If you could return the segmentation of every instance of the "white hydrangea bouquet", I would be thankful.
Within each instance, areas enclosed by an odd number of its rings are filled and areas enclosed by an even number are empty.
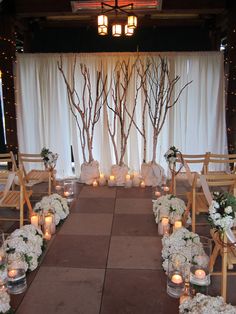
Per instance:
[[[171,254],[180,253],[185,256],[189,264],[189,266],[192,261],[194,261],[194,257],[200,255],[205,255],[205,253],[200,241],[200,238],[198,234],[191,232],[187,229],[183,227],[181,228],[176,230],[170,235],[165,235],[162,239],[162,247],[163,245],[162,252],[163,263],[162,265],[165,271],[167,271],[168,267],[168,261],[169,257]]]
[[[167,194],[167,195],[162,196],[155,200],[153,200],[153,211],[155,218],[156,223],[159,223],[163,217],[168,217],[171,224],[173,224],[177,220],[181,220],[183,216],[185,213],[186,206],[183,200],[182,200],[171,194]],[[189,215],[188,215],[186,223],[189,224],[191,223],[191,219]]]
[[[55,168],[58,157],[58,154],[56,153],[51,152],[50,150],[45,147],[43,147],[40,154],[43,158],[44,162],[46,168],[53,169]]]
[[[214,192],[213,195],[213,200],[209,208],[209,215],[208,219],[212,227],[217,229],[222,232],[226,231],[232,228],[234,224],[236,221],[236,198],[232,195],[228,193],[224,192]]]
[[[224,302],[223,298],[218,296],[214,297],[197,293],[195,297],[192,299],[185,300],[179,307],[179,313],[182,314],[188,313],[197,314],[217,314],[219,313],[236,314],[236,308],[231,305]]]
[[[37,268],[40,255],[42,254],[43,240],[43,233],[33,225],[29,224],[30,225],[25,225],[19,229],[17,229],[6,239],[5,244],[7,254],[13,254],[22,253],[25,259],[24,263],[24,267],[25,271],[29,270],[32,271]]]
[[[1,313],[8,314],[13,313],[13,311],[11,311],[10,301],[10,297],[8,293],[6,291],[2,290],[0,290],[0,313],[3,314]]]
[[[43,197],[41,201],[36,203],[34,209],[34,211],[38,213],[42,213],[46,214],[49,210],[53,210],[55,215],[55,224],[58,225],[60,221],[65,219],[68,216],[69,212],[69,208],[66,197],[64,198],[58,194],[55,193],[48,196]]]

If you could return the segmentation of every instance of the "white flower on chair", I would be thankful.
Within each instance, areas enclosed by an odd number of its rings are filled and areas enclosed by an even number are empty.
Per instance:
[[[209,208],[209,215],[208,219],[211,225],[215,228],[221,231],[225,231],[228,230],[232,228],[235,222],[236,218],[236,198],[232,195],[228,193],[224,192],[220,193],[217,192],[213,193],[213,198],[214,198]]]

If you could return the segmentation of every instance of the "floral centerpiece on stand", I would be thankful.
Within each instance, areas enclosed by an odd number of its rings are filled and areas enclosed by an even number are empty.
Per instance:
[[[58,157],[58,154],[56,153],[51,152],[48,148],[44,147],[43,147],[40,154],[44,161],[45,167],[49,169],[53,169],[55,168]]]
[[[43,236],[42,232],[33,225],[29,224],[30,225],[25,225],[19,229],[17,229],[6,239],[5,244],[7,254],[13,255],[17,253],[23,253],[25,258],[24,267],[25,271],[29,270],[32,271],[37,268],[39,258],[42,253],[43,241]]]
[[[163,262],[162,266],[166,272],[168,268],[168,261],[169,257],[171,254],[180,253],[185,256],[189,264],[193,261],[195,256],[203,255],[205,254],[202,246],[201,245],[200,238],[198,234],[191,232],[185,228],[183,227],[181,228],[176,230],[170,235],[165,235],[162,239],[162,246],[163,244],[162,253]]]
[[[221,232],[227,231],[227,230],[231,229],[236,221],[236,198],[232,195],[226,192],[214,192],[213,195],[213,200],[209,208],[209,215],[208,219],[212,227],[217,229]]]
[[[164,156],[166,160],[169,165],[171,164],[175,164],[176,162],[178,152],[179,154],[180,152],[175,146],[171,146],[168,150],[164,155]]]
[[[58,225],[60,221],[65,219],[68,216],[69,212],[69,208],[66,197],[64,198],[58,194],[55,193],[48,196],[43,197],[41,201],[36,203],[34,209],[34,211],[38,213],[42,213],[46,214],[49,210],[53,210],[55,215],[55,224]]]
[[[197,314],[214,314],[223,313],[232,314],[236,314],[236,308],[229,304],[225,303],[223,298],[218,296],[214,297],[197,293],[197,295],[192,299],[185,300],[179,307],[179,313],[182,314],[188,313]]]
[[[158,198],[157,200],[153,200],[153,211],[155,218],[156,223],[159,223],[163,217],[168,217],[171,224],[173,224],[177,220],[181,220],[183,216],[185,213],[186,206],[183,200],[182,200],[171,194],[167,194]],[[189,215],[188,215],[186,223],[189,224],[191,223],[191,219]]]

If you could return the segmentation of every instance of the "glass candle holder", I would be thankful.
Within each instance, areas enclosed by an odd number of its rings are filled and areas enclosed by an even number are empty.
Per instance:
[[[139,187],[140,185],[140,183],[141,179],[140,181],[140,176],[138,172],[133,172],[132,183],[133,186],[135,187]]]
[[[192,285],[196,285],[195,289],[200,291],[196,291],[204,293],[203,289],[197,289],[197,286],[204,287],[206,287],[210,285],[210,276],[209,265],[212,248],[212,240],[207,237],[200,236],[200,243],[195,245],[195,248],[193,245],[192,257],[193,255],[193,257],[190,269],[190,282]]]
[[[132,180],[131,179],[131,175],[129,174],[127,174],[125,178],[125,186],[124,184],[125,188],[131,188],[133,184]]]
[[[55,234],[56,230],[55,219],[55,214],[53,209],[50,209],[46,215],[44,217],[44,233],[46,229],[50,230],[50,235]]]
[[[51,233],[51,230],[47,228],[46,228],[44,232],[44,239],[47,241],[51,240],[51,235],[52,237]]]
[[[24,266],[25,262],[24,255],[20,253],[15,253],[13,254],[9,254],[7,260],[7,284],[8,292],[11,294],[18,294],[22,293],[26,290],[27,286],[25,270]]]
[[[169,232],[169,226],[170,228],[169,222],[169,218],[167,217],[162,217],[161,221],[158,224],[158,234],[161,235],[168,234]]]
[[[185,286],[185,280],[187,268],[187,260],[185,256],[181,254],[172,254],[171,256],[170,254],[168,261],[167,282],[167,292],[171,297],[178,298],[183,294]]]
[[[73,180],[65,180],[64,183],[64,195],[67,199],[69,203],[70,202],[73,200],[75,192],[75,185]]]
[[[34,212],[33,212],[30,219],[32,225],[33,225],[37,228],[39,228],[40,218],[38,213]]]
[[[63,190],[64,185],[64,181],[61,179],[57,179],[56,182],[55,188],[56,192],[60,194]]]
[[[110,175],[109,179],[108,180],[108,186],[111,187],[112,187],[116,185],[115,176],[114,175]]]
[[[101,172],[98,180],[100,186],[104,186],[106,183],[106,179],[104,174],[102,173]]]

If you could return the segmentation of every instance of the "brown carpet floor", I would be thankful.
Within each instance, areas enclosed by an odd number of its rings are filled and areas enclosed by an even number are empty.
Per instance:
[[[166,292],[166,277],[161,265],[161,239],[158,235],[157,229],[152,212],[152,196],[153,192],[151,188],[135,188],[127,189],[123,188],[93,187],[77,184],[77,195],[71,206],[71,213],[51,241],[43,257],[40,267],[27,278],[29,287],[25,293],[20,296],[12,296],[12,304],[18,314],[52,314],[57,313],[62,314],[133,314],[178,313],[178,304],[179,300],[169,297]],[[213,276],[210,291],[210,295],[216,295],[220,293],[220,281],[218,276]],[[231,303],[236,304],[235,292],[231,288],[228,296]],[[229,276],[229,288],[236,285],[236,276]],[[204,234],[208,234],[208,228],[201,226],[199,230]]]

